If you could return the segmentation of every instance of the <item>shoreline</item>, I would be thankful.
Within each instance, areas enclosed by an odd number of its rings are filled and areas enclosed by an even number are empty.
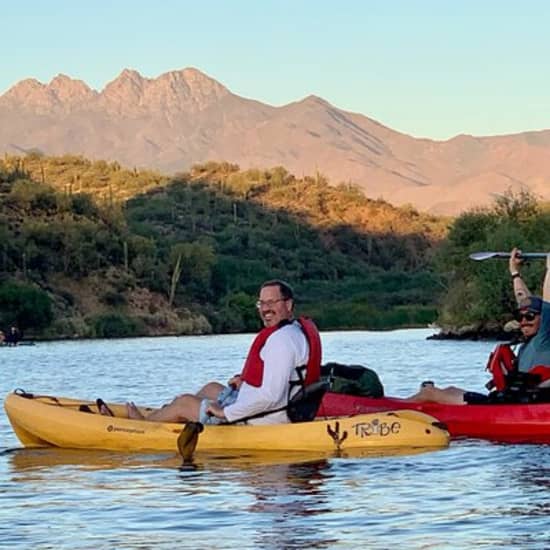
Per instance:
[[[507,330],[503,327],[479,328],[468,327],[454,328],[440,328],[438,332],[426,338],[429,340],[443,340],[466,341],[494,341],[498,342],[507,341],[517,341],[521,335],[520,331],[512,330]]]

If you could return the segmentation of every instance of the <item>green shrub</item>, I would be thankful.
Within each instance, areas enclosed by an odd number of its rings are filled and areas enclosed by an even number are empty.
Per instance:
[[[101,300],[104,304],[115,307],[120,306],[126,305],[127,301],[124,295],[118,292],[110,290],[110,291],[105,292],[101,298]]]
[[[58,208],[58,203],[57,194],[52,190],[45,190],[37,193],[34,197],[31,202],[31,208],[35,210],[50,211],[54,211]]]
[[[93,199],[89,194],[79,193],[71,196],[71,207],[72,211],[76,214],[85,216],[89,218],[94,218],[98,216],[99,210]]]
[[[143,333],[143,325],[137,320],[118,313],[112,313],[108,314],[100,315],[91,319],[91,323],[96,337],[103,338],[115,338],[137,336]]]
[[[53,320],[53,314],[51,301],[47,293],[42,290],[30,285],[12,281],[8,281],[0,286],[0,322],[2,326],[15,324],[23,331],[29,329],[42,329],[48,326]]]

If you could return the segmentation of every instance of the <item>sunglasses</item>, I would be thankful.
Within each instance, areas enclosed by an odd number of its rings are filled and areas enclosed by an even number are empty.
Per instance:
[[[262,300],[258,300],[255,305],[256,305],[256,308],[260,309],[263,307],[272,308],[276,305],[275,304],[282,301],[286,301],[288,299],[283,298],[279,299],[269,300],[264,301]]]
[[[528,311],[526,312],[519,312],[516,317],[518,321],[520,321],[524,320],[529,322],[534,321],[539,314],[534,312]]]

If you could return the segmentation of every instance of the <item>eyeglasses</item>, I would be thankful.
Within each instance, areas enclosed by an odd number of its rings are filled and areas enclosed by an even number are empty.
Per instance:
[[[520,321],[525,320],[529,322],[530,322],[536,319],[536,318],[539,314],[534,312],[528,311],[526,312],[519,312],[517,315],[517,320]]]
[[[256,307],[256,308],[261,309],[259,308],[266,307],[270,308],[272,307],[277,303],[282,301],[286,301],[285,297],[280,299],[271,300],[267,300],[265,301],[259,300],[255,303]]]

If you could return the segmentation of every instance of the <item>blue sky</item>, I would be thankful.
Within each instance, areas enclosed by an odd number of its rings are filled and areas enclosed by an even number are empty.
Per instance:
[[[171,70],[194,66],[227,86],[233,93],[279,106],[315,93],[341,109],[362,113],[394,129],[420,138],[447,139],[458,134],[491,135],[550,128],[550,2],[539,0],[407,0],[225,0],[0,0],[2,43],[0,51],[0,94],[22,79],[31,77],[47,83],[59,72],[83,80],[99,91],[125,68],[133,68],[149,79]]]

